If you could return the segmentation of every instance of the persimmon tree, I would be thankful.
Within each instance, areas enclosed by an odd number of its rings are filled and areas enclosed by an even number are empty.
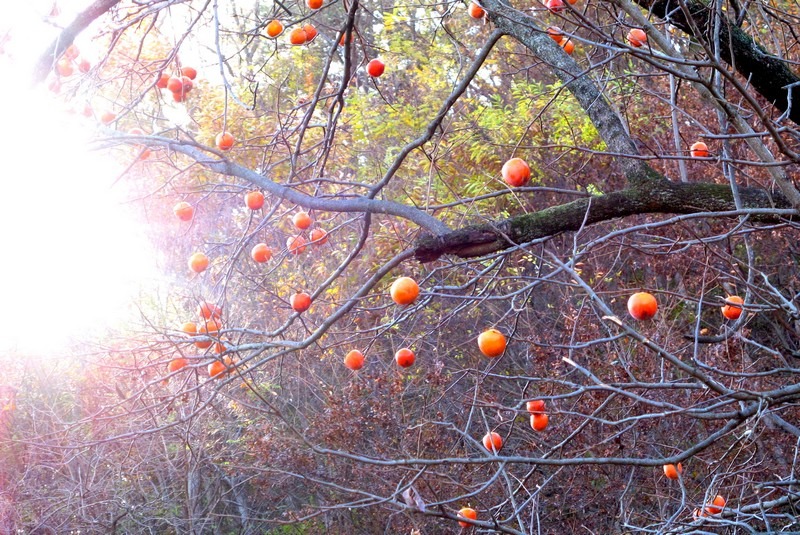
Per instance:
[[[52,409],[52,422],[20,425],[21,443],[40,452],[18,471],[24,494],[54,466],[89,466],[95,476],[87,483],[84,469],[54,470],[50,484],[59,499],[25,508],[15,520],[18,526],[163,532],[260,531],[289,524],[314,533],[431,532],[719,532],[796,530],[799,387],[796,222],[799,109],[797,6],[790,3],[598,0],[525,4],[482,0],[485,16],[459,2],[439,4],[350,1],[255,3],[97,0],[44,47],[33,78],[60,91],[54,98],[90,100],[99,118],[96,150],[111,151],[130,163],[124,179],[137,190],[170,274],[170,296],[142,302],[142,321],[104,344],[106,357],[86,357],[86,372],[108,387],[68,416]],[[71,47],[94,49],[100,59],[82,73],[69,75]],[[398,298],[391,284],[402,276],[416,281],[420,295]],[[523,160],[528,171],[504,183],[502,167],[514,157]],[[645,311],[627,307],[631,294],[652,295]],[[412,364],[398,367],[394,355],[410,350]],[[366,65],[377,57],[386,68],[378,75]],[[483,332],[491,336],[491,351],[477,345]],[[264,194],[256,205],[244,197],[255,190]],[[46,403],[31,397],[29,411]]]

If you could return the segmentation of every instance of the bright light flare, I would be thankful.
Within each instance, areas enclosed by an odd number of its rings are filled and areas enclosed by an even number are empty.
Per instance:
[[[125,204],[124,180],[112,185],[124,168],[107,155],[88,151],[87,142],[97,126],[93,119],[67,114],[63,105],[41,88],[33,91],[22,85],[0,84],[0,115],[4,123],[0,131],[0,152],[3,164],[2,187],[0,191],[0,224],[3,248],[0,258],[0,351],[15,351],[29,355],[56,356],[66,350],[72,341],[86,339],[122,322],[135,312],[130,304],[143,285],[156,278],[155,254],[131,206]],[[0,61],[0,77],[5,80],[14,79],[6,76]]]

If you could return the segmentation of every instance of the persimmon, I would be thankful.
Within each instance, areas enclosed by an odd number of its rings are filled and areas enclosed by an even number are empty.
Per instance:
[[[565,6],[562,0],[547,0],[545,5],[549,11],[553,13],[557,13],[564,10]]]
[[[707,513],[712,515],[720,513],[726,505],[726,501],[724,497],[718,494],[712,501],[711,503],[705,506],[705,510]]]
[[[198,252],[191,255],[188,262],[189,268],[196,273],[201,273],[207,269],[210,262],[207,256],[202,253]]]
[[[192,336],[190,335],[195,335],[197,332],[197,327],[196,323],[192,322],[185,322],[181,327],[181,331],[186,334]]]
[[[173,98],[173,101],[179,103],[184,101],[186,96],[184,92],[179,92],[175,93],[171,93]]]
[[[80,51],[78,47],[74,44],[70,44],[64,52],[63,57],[69,60],[74,60],[80,55]]]
[[[169,75],[165,73],[161,73],[158,79],[155,84],[157,88],[164,89],[166,89],[170,77]]]
[[[67,58],[61,58],[56,64],[56,70],[60,76],[65,77],[69,77],[74,73],[74,69],[71,61]]]
[[[395,303],[399,305],[408,305],[414,302],[417,298],[420,292],[419,287],[415,280],[409,277],[400,277],[394,281],[390,288],[390,296]]]
[[[168,372],[172,373],[177,371],[187,366],[189,364],[188,359],[180,357],[182,358],[176,358],[171,360],[168,364]]]
[[[485,10],[474,1],[469,4],[468,10],[469,16],[475,19],[482,19],[485,15]]]
[[[460,509],[458,513],[458,517],[473,520],[477,520],[477,512],[473,508],[465,507]],[[458,521],[459,525],[464,528],[468,528],[472,525],[470,522]]]
[[[101,123],[108,125],[115,121],[117,117],[115,113],[108,111],[106,111],[101,114],[100,119]]]
[[[167,82],[166,88],[173,93],[182,93],[183,89],[183,82],[181,78],[176,76],[170,76]]]
[[[305,312],[310,306],[312,302],[311,298],[309,294],[305,292],[299,292],[292,295],[290,299],[290,304],[293,310],[299,313]]]
[[[384,73],[385,67],[384,63],[381,60],[376,58],[370,61],[367,66],[367,73],[372,77],[380,77]]]
[[[741,315],[743,310],[741,306],[744,302],[742,298],[738,296],[734,295],[735,296],[728,296],[726,299],[727,303],[722,307],[721,306],[721,311],[724,317],[729,320],[734,320],[738,319]]]
[[[519,187],[524,185],[530,180],[531,172],[527,162],[520,158],[512,158],[505,162],[501,170],[501,174],[504,181],[511,187]]]
[[[575,45],[571,39],[564,39],[560,44],[560,45],[567,54],[570,55],[574,52]]]
[[[182,91],[184,95],[189,93],[189,92],[193,90],[194,85],[192,79],[185,75],[181,77],[182,85],[183,83]]]
[[[277,19],[273,19],[267,24],[266,31],[269,38],[275,38],[282,34],[284,30],[283,24]]]
[[[191,80],[195,80],[197,76],[197,70],[194,68],[190,66],[186,66],[181,69],[181,74]]]
[[[542,414],[545,410],[545,400],[534,400],[526,402],[526,407],[527,411],[531,414]]]
[[[295,227],[301,230],[309,229],[313,222],[312,219],[306,211],[300,211],[293,215],[292,221]]]
[[[633,28],[628,32],[627,36],[627,40],[631,46],[636,48],[644,46],[647,44],[647,36],[645,32],[641,29],[637,28]]]
[[[260,263],[264,263],[268,261],[272,258],[272,251],[267,244],[263,243],[258,243],[252,248],[250,253],[251,257],[255,262]]]
[[[656,299],[652,294],[645,292],[639,292],[630,296],[627,303],[627,307],[630,315],[635,319],[641,321],[645,321],[654,317],[658,308]]]
[[[306,0],[306,4],[310,10],[316,10],[320,9],[323,5],[323,0]]]
[[[483,355],[490,358],[494,358],[503,354],[506,348],[507,342],[505,336],[498,330],[493,328],[485,331],[480,334],[477,341],[479,349]]]
[[[346,32],[342,34],[339,41],[339,46],[344,46],[347,42],[347,37]]]
[[[229,367],[233,366],[233,361],[231,357],[227,356],[220,360],[215,360],[208,365],[208,373],[210,378],[223,378],[229,371]]]
[[[262,208],[264,204],[265,199],[264,195],[259,191],[255,190],[247,193],[244,198],[246,206],[251,210],[258,210]]]
[[[415,356],[414,352],[407,348],[401,348],[396,352],[394,357],[396,362],[399,366],[404,368],[409,367],[414,364],[415,360]]]
[[[221,354],[225,352],[227,349],[226,345],[222,342],[220,341],[213,344],[213,352],[217,354]]]
[[[80,59],[77,63],[79,72],[85,74],[89,72],[91,68],[91,65],[89,61],[85,58],[80,58]]]
[[[482,442],[485,448],[491,452],[499,452],[503,444],[503,440],[500,434],[496,432],[492,431],[483,436]]]
[[[365,359],[364,354],[357,350],[352,350],[348,352],[344,359],[344,365],[351,370],[356,371],[362,368],[364,364]]]
[[[548,427],[549,423],[549,416],[545,413],[538,413],[530,415],[530,424],[533,429],[538,432],[544,431]]]
[[[289,253],[295,255],[299,255],[305,252],[306,248],[306,241],[303,237],[298,235],[299,236],[289,237],[286,242],[287,249]]]
[[[208,301],[202,301],[198,306],[198,316],[203,319],[220,318],[222,315],[222,308],[216,304]]]
[[[231,149],[235,142],[235,139],[233,135],[227,132],[223,132],[218,134],[215,138],[215,143],[218,148],[223,151],[227,151]]]
[[[217,334],[223,326],[217,317],[212,317],[204,320],[198,327],[197,335],[208,335],[213,336]]]
[[[192,205],[185,201],[181,201],[173,207],[173,211],[177,218],[183,221],[190,221],[193,217],[194,213],[194,209]]]
[[[558,44],[562,44],[561,43],[565,38],[563,32],[559,27],[555,26],[551,26],[546,29],[546,32],[550,38]]]
[[[302,27],[298,27],[291,30],[289,34],[289,44],[296,46],[303,45],[306,43],[307,39],[306,31]]]
[[[194,345],[199,349],[206,349],[210,347],[213,343],[213,341],[208,339],[203,339],[205,340],[198,340],[194,342]]]
[[[327,243],[328,237],[327,233],[324,229],[316,228],[311,231],[310,236],[310,244],[318,246]]]
[[[318,32],[314,26],[310,24],[305,24],[303,27],[306,36],[306,40],[305,45],[310,43],[318,36]]]
[[[667,464],[663,465],[663,470],[664,474],[668,479],[677,480],[679,476],[683,471],[682,463],[678,463],[677,465],[673,464]]]
[[[697,141],[691,145],[690,149],[690,153],[692,157],[697,158],[706,158],[710,156],[709,150],[707,144],[701,141]]]

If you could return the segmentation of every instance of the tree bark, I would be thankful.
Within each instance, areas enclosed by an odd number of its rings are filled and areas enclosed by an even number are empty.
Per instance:
[[[721,59],[734,68],[760,94],[782,112],[786,112],[792,103],[787,117],[796,124],[800,124],[800,77],[791,70],[784,61],[770,54],[725,15],[721,19],[719,38]],[[672,24],[693,37],[713,43],[714,14],[710,6],[697,0],[633,0],[638,4],[656,16]],[[698,29],[706,35],[697,35]],[[681,6],[686,5],[685,11]]]
[[[440,236],[425,234],[418,239],[415,245],[415,258],[422,263],[433,261],[445,254],[452,254],[463,258],[481,256],[507,249],[519,244],[550,237],[563,232],[576,231],[585,226],[630,215],[655,213],[688,214],[706,212],[727,212],[736,210],[732,190],[728,185],[701,183],[674,183],[666,180],[652,183],[650,188],[632,188],[595,197],[580,199],[572,202],[517,216],[495,223],[468,227]],[[782,194],[757,188],[740,188],[739,192],[744,209],[791,209],[791,204]],[[778,214],[761,214],[753,217],[753,221],[779,221]]]

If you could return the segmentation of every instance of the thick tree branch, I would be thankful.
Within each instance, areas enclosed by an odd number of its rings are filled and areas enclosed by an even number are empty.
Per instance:
[[[737,210],[730,186],[725,184],[691,183],[673,183],[665,180],[647,188],[632,188],[596,197],[580,199],[569,203],[514,217],[496,223],[469,227],[441,236],[424,235],[416,243],[415,258],[421,262],[431,262],[446,253],[462,257],[482,256],[541,238],[545,238],[564,232],[575,231],[584,226],[636,214],[660,213],[687,214],[707,212],[731,212]],[[789,201],[781,195],[756,188],[740,188],[739,192],[744,209],[792,209]],[[778,220],[777,214],[759,214],[754,220]]]
[[[34,85],[43,82],[52,70],[55,63],[73,42],[75,38],[95,20],[107,12],[121,0],[97,0],[83,11],[65,28],[40,57],[35,66],[32,80]]]
[[[788,118],[796,124],[800,124],[800,77],[791,70],[784,61],[770,54],[727,17],[722,17],[719,32],[719,40],[721,44],[720,57],[739,72],[755,90],[782,112],[788,112]],[[714,13],[706,4],[697,0],[634,0],[641,6],[650,12],[698,39],[702,38],[711,43],[715,42],[712,38]],[[696,35],[696,29],[706,33],[706,35]]]

